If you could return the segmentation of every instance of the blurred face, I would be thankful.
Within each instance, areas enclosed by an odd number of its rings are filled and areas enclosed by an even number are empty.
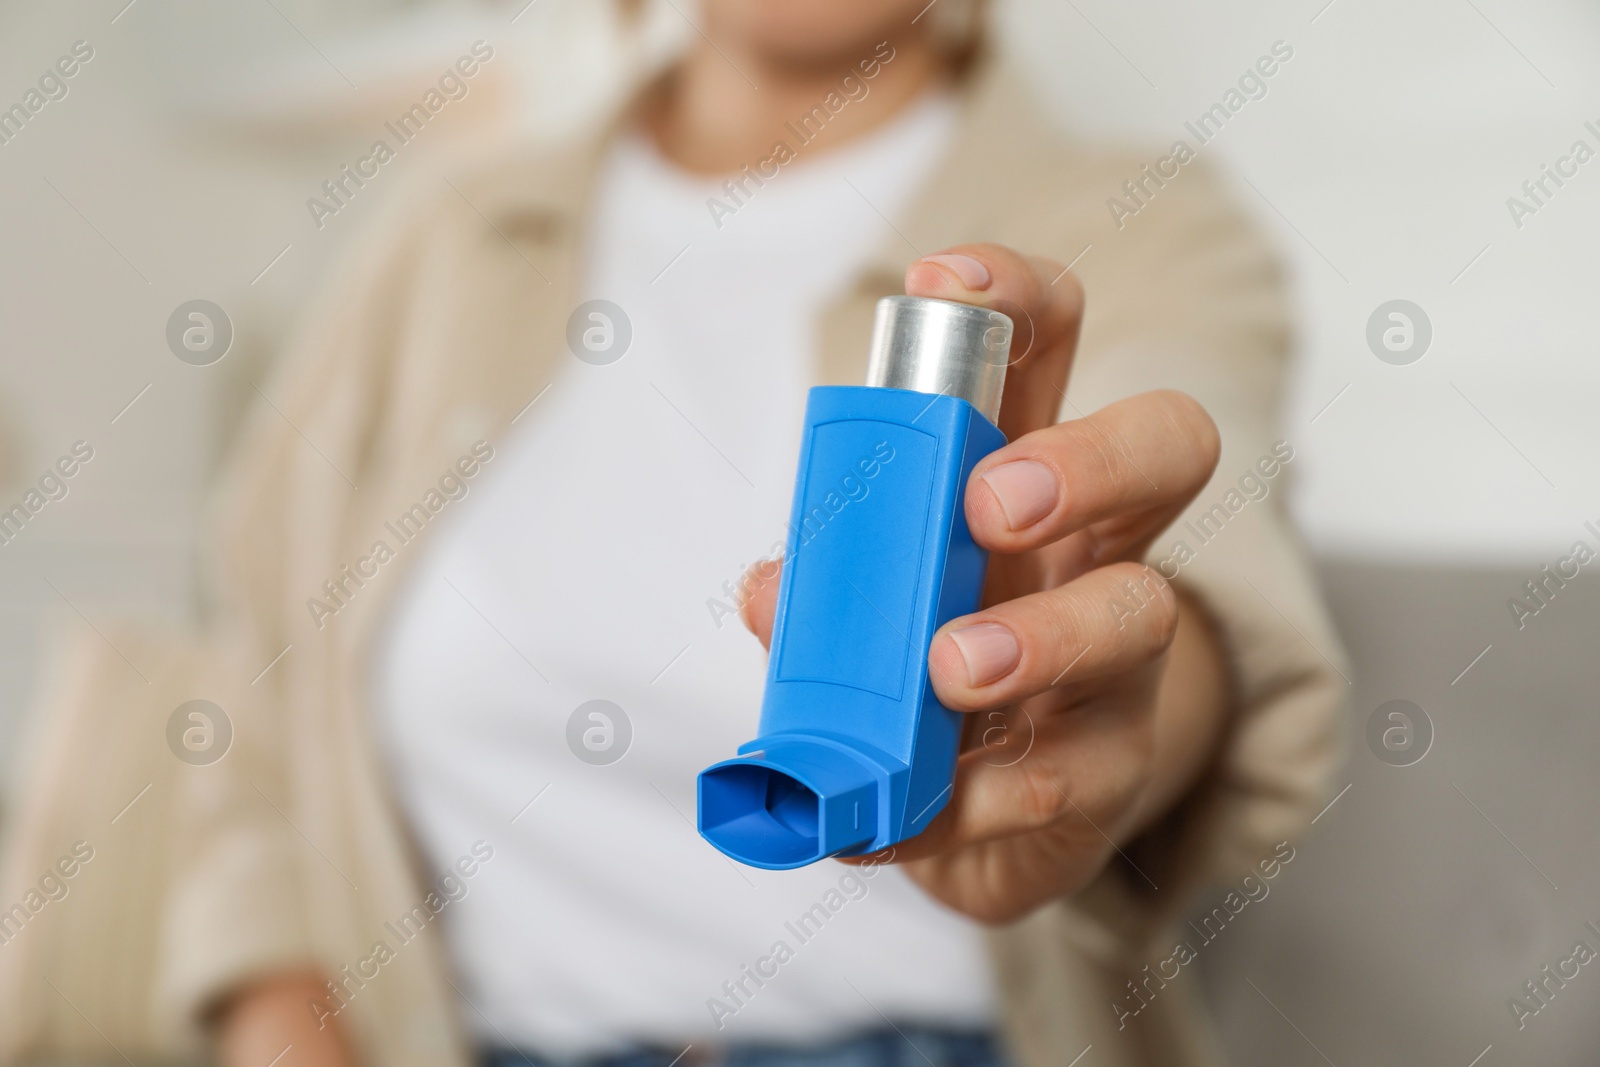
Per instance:
[[[703,0],[707,32],[715,40],[740,46],[775,61],[805,66],[824,66],[850,62],[883,40],[903,35],[911,22],[926,5],[927,0]]]

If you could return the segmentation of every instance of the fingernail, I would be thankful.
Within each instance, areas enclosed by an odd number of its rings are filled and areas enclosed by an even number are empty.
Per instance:
[[[1014,531],[1024,529],[1048,515],[1056,507],[1059,497],[1059,489],[1055,473],[1043,464],[1032,460],[1019,460],[1002,464],[983,473],[981,477],[994,493],[1006,518],[1009,528]]]
[[[963,285],[970,290],[983,290],[991,283],[991,275],[983,263],[971,257],[958,254],[940,254],[924,257],[924,262],[935,263],[948,269],[957,275]]]
[[[997,623],[978,623],[950,631],[949,635],[964,659],[969,674],[968,685],[975,687],[985,685],[1009,673],[1020,659],[1020,647],[1014,633],[1007,627]]]

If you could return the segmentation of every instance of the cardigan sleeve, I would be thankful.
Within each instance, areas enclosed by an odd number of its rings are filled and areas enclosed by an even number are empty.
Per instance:
[[[403,318],[395,310],[409,305],[427,231],[426,213],[403,199],[334,272],[281,365],[258,389],[220,477],[212,510],[207,579],[215,606],[207,632],[208,658],[234,728],[228,758],[185,780],[184,826],[176,836],[173,881],[167,896],[156,996],[158,1014],[176,1026],[194,1026],[232,992],[272,972],[319,969],[336,974],[339,961],[320,958],[326,950],[312,913],[329,865],[348,883],[340,857],[329,857],[297,814],[296,797],[304,790],[291,752],[306,739],[291,737],[294,708],[326,697],[283,657],[315,655],[305,635],[303,597],[328,570],[325,558],[359,485],[368,481]]]
[[[1120,229],[1098,237],[1080,272],[1088,295],[1087,316],[1065,416],[1087,413],[1118,398],[1157,388],[1177,388],[1199,399],[1217,423],[1223,444],[1217,471],[1189,508],[1155,543],[1146,561],[1204,605],[1227,653],[1232,681],[1232,717],[1217,754],[1200,781],[1163,821],[1126,849],[1097,882],[1066,905],[1103,944],[1139,945],[1180,916],[1201,886],[1233,885],[1297,837],[1331,798],[1344,746],[1343,712],[1350,672],[1284,505],[1308,426],[1279,426],[1277,406],[1292,336],[1282,273],[1275,256],[1213,175],[1192,162]]]

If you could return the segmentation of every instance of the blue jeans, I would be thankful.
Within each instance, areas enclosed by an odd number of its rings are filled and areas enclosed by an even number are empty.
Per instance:
[[[677,1063],[677,1067],[930,1067],[1009,1067],[995,1037],[987,1031],[956,1031],[916,1026],[872,1030],[858,1035],[814,1046],[736,1045],[715,1049],[694,1048]],[[481,1059],[482,1067],[671,1067],[682,1049],[642,1049],[623,1053],[572,1060],[555,1060],[534,1054],[503,1050],[486,1050]]]

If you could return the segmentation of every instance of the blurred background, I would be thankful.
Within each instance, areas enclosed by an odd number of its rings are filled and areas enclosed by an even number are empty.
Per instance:
[[[1070,131],[1153,149],[1153,159],[1278,39],[1295,57],[1207,148],[1291,264],[1302,330],[1281,435],[1295,446],[1291,510],[1316,555],[1354,664],[1349,781],[1265,902],[1249,909],[1200,962],[1226,1045],[1241,1064],[1593,1064],[1600,1044],[1600,979],[1586,970],[1521,1031],[1506,1002],[1600,921],[1599,657],[1600,589],[1587,568],[1520,625],[1509,603],[1581,541],[1600,551],[1600,339],[1600,159],[1581,165],[1534,213],[1515,219],[1506,202],[1580,140],[1600,146],[1600,7],[1581,0],[1212,0],[1014,0],[998,5],[999,36]],[[73,0],[0,6],[0,106],[9,106],[79,40],[94,50],[68,88],[0,147],[0,495],[7,508],[79,439],[95,458],[0,554],[0,771],[14,792],[44,652],[53,635],[128,617],[191,621],[200,609],[193,551],[202,501],[241,414],[330,265],[403,188],[448,176],[461,149],[511,137],[561,138],[581,128],[625,88],[625,73],[670,54],[694,33],[691,0],[648,2],[641,25],[623,33],[612,4],[558,0],[458,3],[403,0]],[[497,50],[470,92],[319,230],[304,202],[477,38]],[[228,358],[204,368],[174,360],[164,336],[169,314],[193,298],[221,305],[236,331]],[[1416,341],[1402,354],[1369,344],[1369,319],[1393,300],[1410,301]],[[1369,739],[1369,718],[1396,699],[1417,742],[1399,752]]]

